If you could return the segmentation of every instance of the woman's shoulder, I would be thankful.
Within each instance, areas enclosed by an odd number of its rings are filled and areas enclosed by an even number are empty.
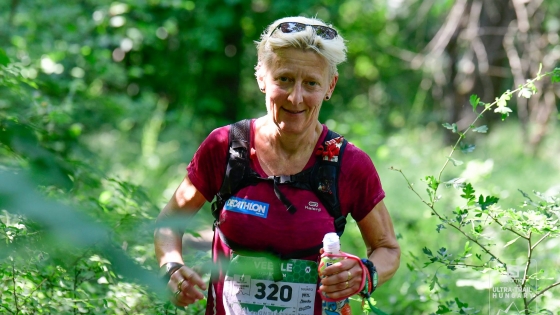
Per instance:
[[[212,130],[207,137],[207,141],[208,139],[212,140],[222,142],[225,140],[227,142],[229,138],[228,138],[230,127],[230,125],[226,125],[224,126],[218,127]]]

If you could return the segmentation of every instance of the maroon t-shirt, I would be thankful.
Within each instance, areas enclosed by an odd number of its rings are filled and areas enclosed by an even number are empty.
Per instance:
[[[298,210],[292,214],[287,211],[285,206],[276,196],[271,182],[263,182],[256,185],[243,188],[229,201],[221,212],[219,229],[227,239],[248,249],[256,251],[272,250],[280,254],[286,254],[320,245],[325,234],[334,231],[333,219],[319,199],[312,191],[302,190],[286,185],[279,185],[279,189]],[[349,214],[357,221],[362,220],[385,196],[378,174],[369,156],[352,144],[348,142],[343,155],[338,183],[341,209],[344,215]],[[226,168],[229,126],[223,126],[212,131],[199,148],[187,168],[189,179],[208,201],[212,201],[221,186]],[[209,289],[207,310],[206,314],[225,314],[222,301],[223,283],[225,272],[221,267],[222,261],[231,257],[231,251],[216,234],[214,238],[213,251],[213,260],[219,271],[212,275],[212,284]],[[261,177],[267,177],[253,153],[250,165]],[[328,130],[323,124],[323,131],[313,152],[322,146]],[[317,295],[315,301],[315,314],[321,314],[321,298]],[[318,157],[313,154],[304,169],[314,166]],[[251,148],[254,148],[254,119],[251,124]],[[303,259],[318,261],[318,254]],[[251,208],[244,201],[252,204]]]

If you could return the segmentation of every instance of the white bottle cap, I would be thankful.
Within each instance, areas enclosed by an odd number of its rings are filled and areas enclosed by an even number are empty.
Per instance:
[[[329,233],[325,234],[323,241],[323,247],[325,252],[338,254],[340,251],[340,242],[339,237],[336,233],[332,232],[334,233]]]

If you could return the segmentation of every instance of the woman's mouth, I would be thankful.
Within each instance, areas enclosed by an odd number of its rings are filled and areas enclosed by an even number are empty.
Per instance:
[[[285,108],[281,108],[285,111],[291,114],[299,114],[304,112],[304,110],[297,111],[293,110],[289,110]]]

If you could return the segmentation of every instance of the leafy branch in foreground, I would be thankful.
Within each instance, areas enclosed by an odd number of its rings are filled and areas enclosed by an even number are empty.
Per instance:
[[[440,221],[436,228],[438,233],[447,228],[459,233],[466,240],[463,252],[455,255],[443,246],[435,252],[425,247],[423,251],[428,260],[423,267],[436,263],[442,264],[452,271],[458,268],[468,268],[475,271],[484,272],[495,270],[508,277],[518,290],[524,294],[518,294],[523,302],[523,312],[527,315],[537,312],[529,308],[536,298],[560,284],[557,282],[544,286],[540,284],[531,285],[532,280],[545,280],[542,270],[531,274],[531,268],[538,246],[548,239],[560,236],[558,221],[560,217],[560,199],[535,192],[539,202],[533,201],[529,195],[521,191],[526,200],[519,209],[502,209],[499,205],[499,198],[491,195],[476,194],[474,187],[461,178],[455,178],[442,183],[443,173],[451,161],[456,167],[464,163],[452,157],[457,150],[470,154],[476,147],[464,142],[467,132],[488,133],[488,126],[475,126],[476,122],[487,112],[491,110],[501,115],[502,120],[506,119],[512,110],[507,106],[513,95],[520,97],[529,98],[538,92],[534,82],[550,76],[552,82],[560,82],[560,67],[546,73],[541,73],[541,68],[535,78],[531,79],[513,91],[508,90],[491,103],[483,103],[477,95],[470,96],[470,103],[475,113],[479,107],[484,107],[471,124],[461,132],[456,123],[442,125],[459,136],[436,176],[431,175],[424,178],[428,199],[424,198],[413,186],[402,170],[391,167],[390,169],[399,172],[406,181],[408,188],[412,190]],[[522,241],[526,251],[523,260],[521,273],[514,273],[516,265],[508,265],[492,234],[500,231],[514,237],[502,246],[506,248]],[[442,185],[460,190],[464,204],[449,212],[437,209],[435,205],[441,199],[437,192]],[[461,314],[473,314],[478,312],[455,297],[455,301],[448,301],[440,304],[435,314],[442,314],[454,312],[452,308]],[[435,274],[429,286],[433,292],[436,284],[441,287]],[[473,250],[472,245],[476,245],[477,251]]]

